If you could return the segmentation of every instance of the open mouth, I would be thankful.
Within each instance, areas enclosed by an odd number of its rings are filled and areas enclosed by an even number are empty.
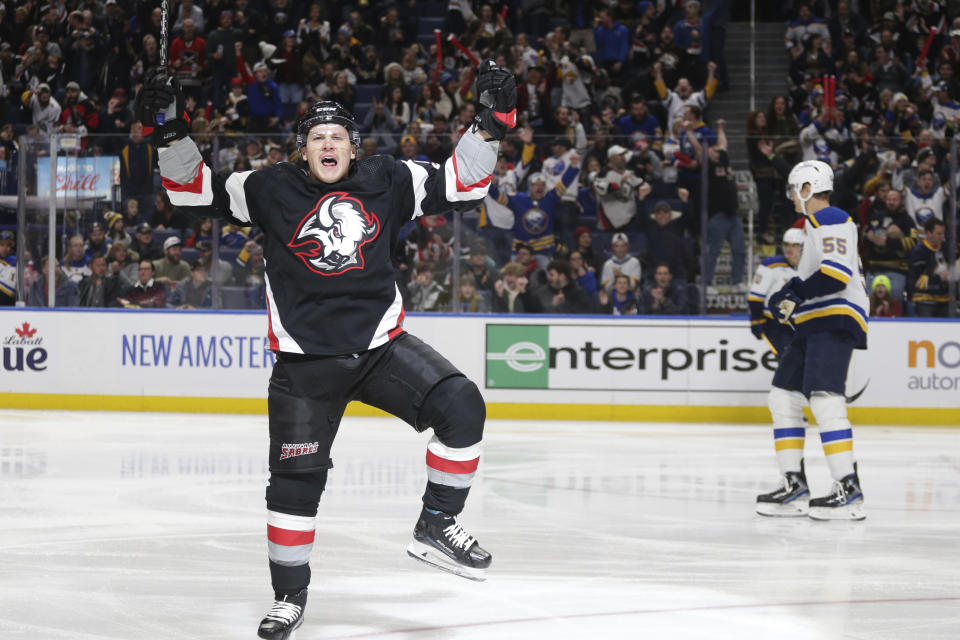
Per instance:
[[[337,167],[338,162],[335,156],[323,156],[321,159],[321,165],[325,167]]]

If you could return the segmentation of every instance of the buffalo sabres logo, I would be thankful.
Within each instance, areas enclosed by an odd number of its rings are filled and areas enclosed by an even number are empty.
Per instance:
[[[337,275],[351,269],[364,269],[362,247],[377,237],[382,226],[375,214],[366,212],[361,202],[343,192],[333,192],[321,199],[315,208],[304,217],[288,245],[304,262],[309,269],[321,275]]]
[[[533,236],[537,236],[543,234],[547,229],[549,225],[549,217],[541,208],[533,208],[528,210],[522,215],[521,224],[525,232]]]

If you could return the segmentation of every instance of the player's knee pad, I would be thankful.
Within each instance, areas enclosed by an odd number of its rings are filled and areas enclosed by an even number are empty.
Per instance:
[[[803,407],[805,403],[805,399],[802,393],[798,391],[791,391],[778,387],[772,387],[768,395],[768,404],[775,426],[784,427],[802,426],[803,420]]]
[[[821,431],[825,429],[833,430],[850,426],[847,416],[846,398],[841,394],[822,391],[816,391],[811,394],[810,401],[811,409]]]
[[[436,385],[427,395],[420,410],[417,423],[418,430],[433,429],[436,436],[446,446],[460,448],[471,446],[481,441],[485,419],[485,403],[479,390],[473,382],[462,376],[453,376],[445,379]]]
[[[266,500],[268,509],[293,515],[312,517],[316,515],[319,501],[324,490],[327,479],[328,468],[316,471],[303,473],[272,473],[266,491]]]

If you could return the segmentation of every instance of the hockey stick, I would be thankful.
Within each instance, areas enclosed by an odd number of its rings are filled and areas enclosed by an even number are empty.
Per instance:
[[[167,66],[168,28],[168,0],[161,0],[161,17],[160,46],[160,68],[164,70]],[[159,111],[156,115],[157,123],[161,126],[165,124],[165,114]]]
[[[845,397],[846,402],[849,404],[854,402],[863,394],[870,382],[870,379],[868,379],[862,388],[856,393],[854,395]]]

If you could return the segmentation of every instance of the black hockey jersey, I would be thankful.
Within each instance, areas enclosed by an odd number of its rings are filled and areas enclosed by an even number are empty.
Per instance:
[[[383,155],[353,161],[350,171],[340,182],[328,184],[315,180],[304,167],[284,162],[257,170],[231,173],[226,179],[213,173],[205,163],[199,164],[195,179],[187,185],[163,179],[173,204],[196,216],[216,216],[244,226],[256,226],[263,230],[269,342],[272,350],[299,354],[338,355],[360,352],[380,346],[401,333],[404,311],[390,255],[403,224],[419,216],[444,213],[463,203],[484,198],[489,179],[470,185],[461,184],[453,156],[442,167],[432,163],[399,160]]]

